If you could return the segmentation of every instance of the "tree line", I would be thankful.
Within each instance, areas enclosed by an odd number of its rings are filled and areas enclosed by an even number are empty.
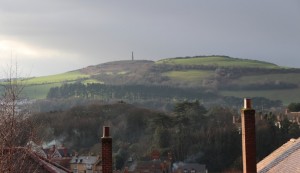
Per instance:
[[[72,83],[68,84],[64,84],[60,87],[54,87],[50,89],[47,95],[47,99],[60,98],[65,98],[76,97],[87,98],[112,99],[136,100],[149,99],[179,99],[177,98],[184,99],[198,99],[202,97],[211,98],[216,98],[217,94],[209,92],[205,92],[205,90],[201,88],[178,88],[169,86],[143,85],[108,85],[96,83],[88,84],[87,85],[80,83]]]
[[[231,84],[224,85],[219,87],[219,89],[224,90],[228,90],[232,91],[239,90],[272,90],[289,89],[293,89],[298,88],[298,86],[297,84],[284,82],[278,81],[271,81],[267,82],[257,83],[249,84],[245,85]]]

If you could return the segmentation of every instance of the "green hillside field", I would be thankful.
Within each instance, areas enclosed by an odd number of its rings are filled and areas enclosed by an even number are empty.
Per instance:
[[[71,71],[73,72],[68,72],[60,74],[46,76],[40,77],[28,78],[30,79],[23,80],[23,83],[27,85],[48,84],[51,83],[57,83],[68,82],[75,81],[81,79],[89,78],[91,76],[89,75],[83,74],[78,71]]]
[[[58,87],[62,85],[64,83],[70,83],[75,82],[79,80],[81,80],[86,83],[90,83],[91,82],[96,83],[96,81],[94,80],[89,79],[90,75],[83,74],[78,71],[70,71],[72,72],[68,72],[60,74],[46,76],[23,79],[20,84],[24,86],[24,88],[23,92],[24,96],[30,99],[42,99],[46,98],[47,94],[52,87]]]
[[[166,76],[172,79],[172,80],[184,82],[191,83],[201,84],[202,81],[208,78],[210,78],[214,76],[214,71],[208,70],[188,70],[184,71],[172,71],[166,72],[161,75]]]
[[[164,59],[156,62],[157,64],[161,64],[180,65],[207,65],[223,67],[245,67],[250,68],[248,67],[263,68],[283,68],[271,63],[254,60],[240,59],[236,58],[232,58],[224,56],[206,56],[204,57],[198,57],[180,58],[176,58]]]

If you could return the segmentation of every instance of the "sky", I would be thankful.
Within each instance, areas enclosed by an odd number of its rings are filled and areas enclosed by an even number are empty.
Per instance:
[[[12,0],[0,0],[0,68],[5,69],[12,61],[17,62],[20,69],[30,76],[40,76],[60,73],[106,62],[131,59],[131,54],[133,50],[135,59],[144,60],[157,60],[165,58],[205,55],[225,55],[237,58],[253,59],[271,62],[283,66],[300,67],[300,0],[294,0],[185,0],[153,0],[149,1],[143,0],[63,0],[28,0],[24,1]]]

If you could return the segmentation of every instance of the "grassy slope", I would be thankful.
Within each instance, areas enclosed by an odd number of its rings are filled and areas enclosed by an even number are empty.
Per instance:
[[[88,78],[91,76],[84,74],[83,74],[78,71],[71,71],[73,72],[68,72],[60,74],[47,76],[31,78],[23,81],[26,85],[30,85],[35,84],[33,85],[40,84],[57,83],[73,81],[84,78]]]
[[[207,57],[198,57],[186,58],[182,58],[166,59],[158,61],[157,64],[186,65],[211,65],[225,67],[243,67],[268,68],[282,68],[274,64],[255,60],[248,60],[242,59],[232,58],[221,56],[209,56]]]
[[[72,72],[68,72],[60,74],[46,76],[30,78],[22,81],[22,83],[25,87],[24,88],[24,92],[23,92],[25,96],[31,99],[41,99],[46,98],[47,94],[51,87],[56,87],[60,86],[64,83],[67,83],[74,82],[77,80],[81,79],[83,80],[90,77],[89,75],[83,74],[78,71],[70,71]]]

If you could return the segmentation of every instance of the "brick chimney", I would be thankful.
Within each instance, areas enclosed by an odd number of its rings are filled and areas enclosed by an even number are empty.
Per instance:
[[[110,137],[109,128],[110,127],[104,126],[103,129],[103,137],[101,138],[102,146],[102,173],[112,173],[112,138]]]
[[[251,103],[251,99],[244,98],[244,107],[241,111],[242,127],[242,139],[243,169],[243,173],[255,173],[257,172],[256,167],[256,145],[255,124],[255,111],[256,110],[252,109]]]

